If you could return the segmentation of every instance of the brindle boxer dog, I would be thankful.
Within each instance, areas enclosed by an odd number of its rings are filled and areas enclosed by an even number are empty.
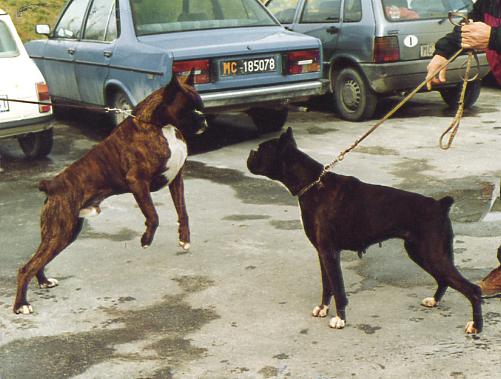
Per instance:
[[[330,327],[338,329],[344,328],[346,322],[345,309],[348,302],[345,292],[340,263],[340,250],[364,251],[371,245],[392,238],[403,239],[409,257],[432,276],[439,285],[433,297],[424,299],[421,303],[427,307],[436,307],[449,286],[459,291],[470,300],[473,310],[473,321],[468,322],[465,331],[469,333],[479,333],[482,328],[481,295],[480,288],[466,280],[453,265],[453,234],[448,212],[454,200],[449,196],[438,201],[422,195],[383,186],[367,184],[353,177],[327,173],[319,183],[299,196],[302,221],[307,236],[318,252],[322,277],[323,292],[321,304],[313,309],[313,317],[327,317],[330,300],[334,296],[337,315],[330,320]],[[251,173],[264,176],[283,183],[293,195],[297,195],[320,176],[323,166],[297,148],[290,128],[278,138],[261,143],[257,151],[251,151],[246,163]]]
[[[201,98],[193,89],[193,71],[184,84],[175,77],[166,87],[157,90],[144,99],[133,111],[134,117],[128,117],[104,140],[54,178],[40,182],[39,189],[47,194],[41,216],[41,242],[38,249],[26,265],[19,270],[17,280],[17,293],[13,309],[15,313],[30,314],[33,310],[26,297],[28,284],[35,274],[41,288],[51,288],[58,284],[57,280],[47,278],[44,273],[44,267],[77,238],[82,226],[84,216],[100,213],[99,204],[109,196],[127,193],[132,193],[146,219],[146,229],[140,241],[144,249],[151,244],[159,221],[150,193],[169,185],[170,192],[178,215],[179,229],[179,244],[185,249],[189,249],[190,233],[185,203],[182,170],[187,154],[187,147],[182,134],[201,133],[207,126]]]
[[[479,284],[483,295],[490,297],[491,296],[497,296],[501,295],[501,245],[497,252],[497,257],[500,263],[499,267],[491,271]]]

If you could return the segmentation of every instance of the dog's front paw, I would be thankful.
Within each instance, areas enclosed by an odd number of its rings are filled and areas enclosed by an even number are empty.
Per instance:
[[[188,250],[189,250],[191,246],[190,243],[191,242],[187,242],[180,240],[179,242],[179,246],[183,248],[183,250],[187,251]]]
[[[465,333],[470,334],[477,334],[481,332],[476,328],[474,321],[471,321],[467,323],[465,327]]]
[[[14,307],[14,313],[19,314],[28,315],[32,313],[33,313],[33,307],[29,304],[25,304],[18,307]]]
[[[425,306],[426,307],[431,308],[435,307],[439,305],[439,302],[436,301],[434,297],[429,297],[422,300],[421,305]]]
[[[141,245],[143,249],[144,249],[148,248],[151,244],[153,239],[153,235],[152,237],[149,233],[144,233],[141,239]]]
[[[327,316],[328,315],[329,307],[326,305],[320,305],[318,306],[317,306],[313,309],[312,314],[313,317],[320,317],[322,318]]]
[[[57,280],[53,278],[48,278],[46,282],[38,284],[41,289],[45,289],[52,288],[58,286],[58,280]]]
[[[343,329],[345,326],[345,320],[342,319],[337,316],[330,319],[329,325],[331,328],[338,329]]]

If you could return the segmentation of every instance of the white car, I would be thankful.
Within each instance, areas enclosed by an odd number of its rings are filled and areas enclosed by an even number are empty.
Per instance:
[[[10,17],[0,8],[0,139],[13,137],[17,137],[20,145],[25,155],[30,158],[42,158],[49,154],[52,148],[53,140],[52,122],[53,116],[51,107],[46,105],[29,104],[5,101],[7,98],[31,101],[46,101],[50,100],[48,88],[42,75],[36,65],[29,57]]]

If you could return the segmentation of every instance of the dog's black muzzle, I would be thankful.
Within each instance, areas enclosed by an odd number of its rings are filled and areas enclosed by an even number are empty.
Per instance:
[[[257,151],[253,150],[251,150],[248,157],[247,162],[247,167],[251,173],[255,174],[259,174],[255,171],[257,171],[257,166],[258,166],[257,162],[258,160],[258,156]]]
[[[199,135],[204,133],[207,130],[208,126],[207,120],[205,115],[202,111],[195,109],[187,115],[179,120],[180,125],[182,130],[188,131],[188,133],[195,135]]]

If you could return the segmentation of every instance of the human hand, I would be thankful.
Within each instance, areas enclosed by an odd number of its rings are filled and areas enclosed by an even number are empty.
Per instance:
[[[483,22],[475,22],[461,26],[461,47],[468,49],[472,49],[484,51],[488,49],[489,42],[491,31],[491,27]]]
[[[432,77],[434,78],[427,82],[427,90],[431,90],[433,85],[445,83],[446,81],[446,73],[447,67],[443,68],[438,74],[436,74],[437,70],[447,62],[446,58],[440,55],[435,55],[428,64],[427,69],[427,73],[426,80]]]

